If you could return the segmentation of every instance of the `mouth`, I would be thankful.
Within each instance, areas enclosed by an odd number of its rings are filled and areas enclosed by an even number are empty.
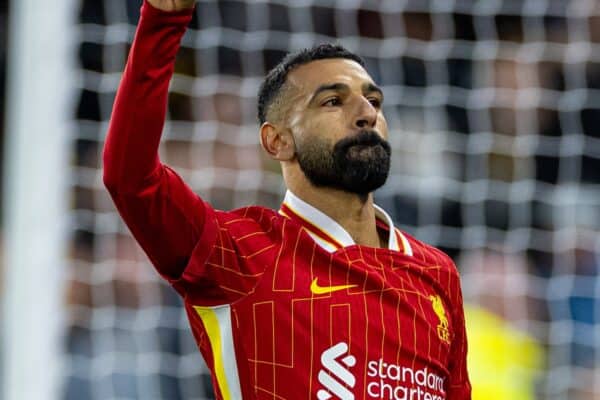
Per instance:
[[[374,131],[364,130],[352,135],[348,136],[340,140],[337,144],[339,146],[348,148],[356,146],[372,146],[380,144],[384,141],[382,137]]]
[[[352,158],[370,158],[378,153],[383,150],[383,148],[380,143],[373,143],[371,144],[357,144],[350,146],[347,150],[347,157]]]
[[[366,130],[340,140],[334,147],[334,154],[349,161],[368,162],[380,158],[386,154],[390,155],[390,150],[389,145],[377,132]]]

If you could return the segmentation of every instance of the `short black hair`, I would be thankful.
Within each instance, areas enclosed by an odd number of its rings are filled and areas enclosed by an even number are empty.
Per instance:
[[[322,44],[314,47],[301,50],[293,53],[289,53],[282,61],[269,71],[261,85],[258,94],[258,119],[261,124],[266,121],[266,116],[271,105],[276,98],[284,84],[290,71],[299,66],[313,61],[325,59],[339,58],[350,59],[365,67],[363,59],[340,45],[334,44]]]

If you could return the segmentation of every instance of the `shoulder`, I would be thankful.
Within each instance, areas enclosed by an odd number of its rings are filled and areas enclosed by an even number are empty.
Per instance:
[[[435,268],[426,268],[427,274],[435,281],[440,293],[445,297],[449,304],[451,304],[454,310],[462,309],[463,302],[460,273],[456,265],[450,256],[438,248],[417,239],[409,235],[405,234],[411,245],[413,250],[413,257],[420,263],[426,267],[437,267]]]
[[[457,268],[451,257],[443,251],[436,247],[417,239],[411,235],[403,231],[402,233],[408,241],[412,251],[413,257],[422,263],[428,265],[436,265],[449,270],[454,273],[458,274]]]
[[[271,232],[281,225],[281,221],[284,217],[274,210],[269,208],[258,206],[250,206],[227,211],[215,210],[215,217],[218,222],[220,228],[229,232],[237,236],[248,234],[255,232]]]

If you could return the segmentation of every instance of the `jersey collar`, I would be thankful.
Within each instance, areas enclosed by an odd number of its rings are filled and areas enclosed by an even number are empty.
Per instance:
[[[329,252],[333,252],[342,248],[356,244],[348,232],[339,224],[334,220],[316,208],[297,197],[289,189],[286,194],[279,213],[297,221],[301,224],[315,241],[319,245]],[[400,251],[407,255],[412,256],[412,249],[408,240],[402,232],[394,227],[392,219],[383,209],[374,204],[375,211],[375,215],[379,222],[385,226],[389,232],[388,247],[391,250]]]

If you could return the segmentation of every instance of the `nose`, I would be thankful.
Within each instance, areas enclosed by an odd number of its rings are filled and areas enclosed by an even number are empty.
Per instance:
[[[377,110],[369,100],[363,97],[361,97],[359,101],[357,112],[354,123],[355,127],[362,129],[369,128],[373,128],[377,121]]]

